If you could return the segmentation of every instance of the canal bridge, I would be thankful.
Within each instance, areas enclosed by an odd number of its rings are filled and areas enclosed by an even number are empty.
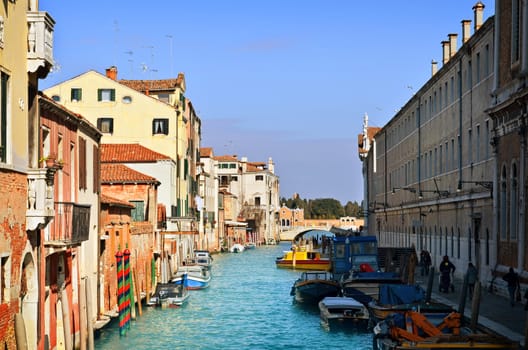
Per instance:
[[[280,239],[280,241],[293,241],[294,238],[299,234],[315,230],[320,231],[329,231],[329,233],[332,226],[312,226],[310,227],[295,227],[288,229],[284,230],[284,229],[280,231],[279,235]]]

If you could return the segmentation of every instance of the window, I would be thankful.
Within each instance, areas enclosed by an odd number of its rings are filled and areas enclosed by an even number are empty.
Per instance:
[[[113,118],[98,118],[97,121],[97,127],[100,131],[104,133],[108,133],[112,134],[113,132]]]
[[[520,57],[520,41],[521,19],[521,0],[512,0],[512,11],[511,34],[511,63],[513,64],[519,61]]]
[[[101,102],[106,102],[115,101],[115,89],[98,89],[98,101]]]
[[[231,176],[231,181],[236,181],[234,182],[238,181],[238,177],[236,176]]]
[[[130,104],[132,101],[132,97],[127,95],[128,96],[123,96],[122,99],[122,103],[126,104]]]
[[[77,102],[82,100],[82,89],[80,88],[71,88],[71,101],[73,102]]]
[[[169,103],[169,94],[167,93],[161,93],[157,95],[159,100],[164,102]]]
[[[230,169],[236,169],[236,163],[230,163],[229,166]]]
[[[52,100],[56,102],[60,102],[61,99],[59,95],[53,95],[52,98]]]
[[[145,221],[144,210],[144,201],[139,200],[134,202],[134,200],[129,202],[136,206],[134,207],[136,208],[132,209],[131,216],[132,221],[136,222],[141,221]]]
[[[155,119],[153,120],[152,129],[152,133],[155,134],[161,134],[168,135],[169,131],[169,120],[167,119]]]
[[[83,137],[79,137],[79,166],[78,164],[79,169],[78,174],[79,174],[78,185],[80,190],[86,190],[87,188],[87,156],[86,141]]]
[[[6,157],[7,153],[7,139],[8,117],[7,108],[10,94],[8,89],[9,85],[9,76],[3,72],[0,75],[0,161],[5,163],[7,161]]]
[[[255,197],[254,200],[255,206],[260,206],[261,204],[261,198],[259,197]]]
[[[263,181],[263,175],[256,175],[255,178],[256,181]]]

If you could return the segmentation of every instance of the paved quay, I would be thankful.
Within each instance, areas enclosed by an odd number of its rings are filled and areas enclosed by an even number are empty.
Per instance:
[[[523,302],[516,302],[514,307],[510,306],[508,297],[489,292],[484,284],[481,289],[481,294],[479,312],[478,323],[503,335],[514,341],[518,341],[525,350],[525,343],[524,330],[528,313],[524,310],[524,306]],[[463,285],[463,280],[458,278],[454,280],[455,291],[447,293],[440,293],[438,289],[438,273],[433,280],[433,285],[431,295],[433,300],[447,304],[458,310],[460,302],[460,296]],[[426,290],[427,288],[427,277],[421,276],[419,270],[417,270],[415,280]],[[464,316],[471,318],[471,301],[468,296],[465,306]]]

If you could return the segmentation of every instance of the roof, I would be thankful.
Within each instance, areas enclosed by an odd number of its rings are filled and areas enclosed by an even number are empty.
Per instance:
[[[178,87],[185,90],[184,85],[184,73],[179,73],[177,78],[170,79],[152,80],[129,80],[123,79],[117,80],[119,83],[124,85],[137,91],[143,92],[148,90],[149,91],[158,91],[173,90]]]
[[[223,155],[221,156],[215,156],[214,159],[221,162],[223,161],[224,162],[230,161],[231,162],[238,162],[237,155]]]
[[[208,158],[212,158],[213,156],[213,151],[212,147],[204,147],[200,148],[200,157]]]
[[[100,195],[102,205],[103,204],[107,204],[111,206],[119,206],[124,207],[133,208],[136,206],[128,202],[124,201],[107,195],[103,194]]]
[[[170,157],[154,151],[139,144],[101,144],[101,163],[153,163],[159,160],[170,160]]]
[[[141,173],[121,164],[117,164],[101,163],[101,182],[105,184],[118,183],[132,183],[136,184],[139,183],[150,184],[154,183],[159,185],[161,183],[155,178],[145,174]]]

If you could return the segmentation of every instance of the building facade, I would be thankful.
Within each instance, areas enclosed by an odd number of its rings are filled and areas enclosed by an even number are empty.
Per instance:
[[[51,222],[54,215],[53,196],[48,190],[46,179],[46,169],[39,167],[39,119],[38,90],[39,80],[46,77],[54,63],[53,56],[53,42],[54,20],[47,12],[39,11],[38,2],[22,2],[8,1],[0,9],[0,181],[2,190],[0,196],[1,237],[0,242],[0,347],[14,349],[17,345],[30,349],[42,348],[45,342],[40,312],[39,295],[44,288],[40,278],[42,267],[39,263],[39,256],[41,249],[39,242],[41,229]]]
[[[359,155],[362,162],[365,185],[363,205],[368,233],[377,235],[381,246],[412,246],[430,251],[435,265],[440,263],[442,256],[448,255],[457,268],[457,272],[462,274],[471,260],[479,269],[481,279],[490,278],[490,271],[496,266],[498,241],[495,228],[494,198],[497,198],[497,180],[494,168],[494,150],[491,142],[493,123],[487,112],[491,102],[490,92],[493,86],[495,46],[493,17],[483,22],[484,3],[478,2],[473,8],[473,34],[471,35],[471,20],[462,20],[461,46],[458,50],[458,35],[451,33],[442,43],[442,68],[438,69],[436,61],[432,63],[432,76],[396,114],[384,127],[378,129],[369,127],[365,117],[363,133],[359,138]]]
[[[171,200],[171,206],[167,213],[167,231],[178,232],[197,232],[196,208],[194,200],[197,190],[195,171],[199,148],[200,122],[193,109],[189,106],[190,102],[185,96],[185,80],[183,74],[179,74],[178,78],[161,80],[118,80],[116,67],[110,67],[104,75],[94,71],[90,71],[47,89],[43,92],[68,108],[84,116],[103,133],[102,143],[140,144],[149,149],[168,156],[176,162],[177,171],[171,174],[174,178],[170,180],[175,188]]]
[[[274,242],[278,240],[279,226],[279,177],[275,174],[274,165],[271,157],[267,163],[261,162],[248,162],[247,158],[243,157],[239,160],[236,156],[219,156],[214,158],[218,161],[218,172],[219,186],[220,190],[224,189],[237,198],[237,218],[247,222],[247,235],[246,240],[262,243]]]

